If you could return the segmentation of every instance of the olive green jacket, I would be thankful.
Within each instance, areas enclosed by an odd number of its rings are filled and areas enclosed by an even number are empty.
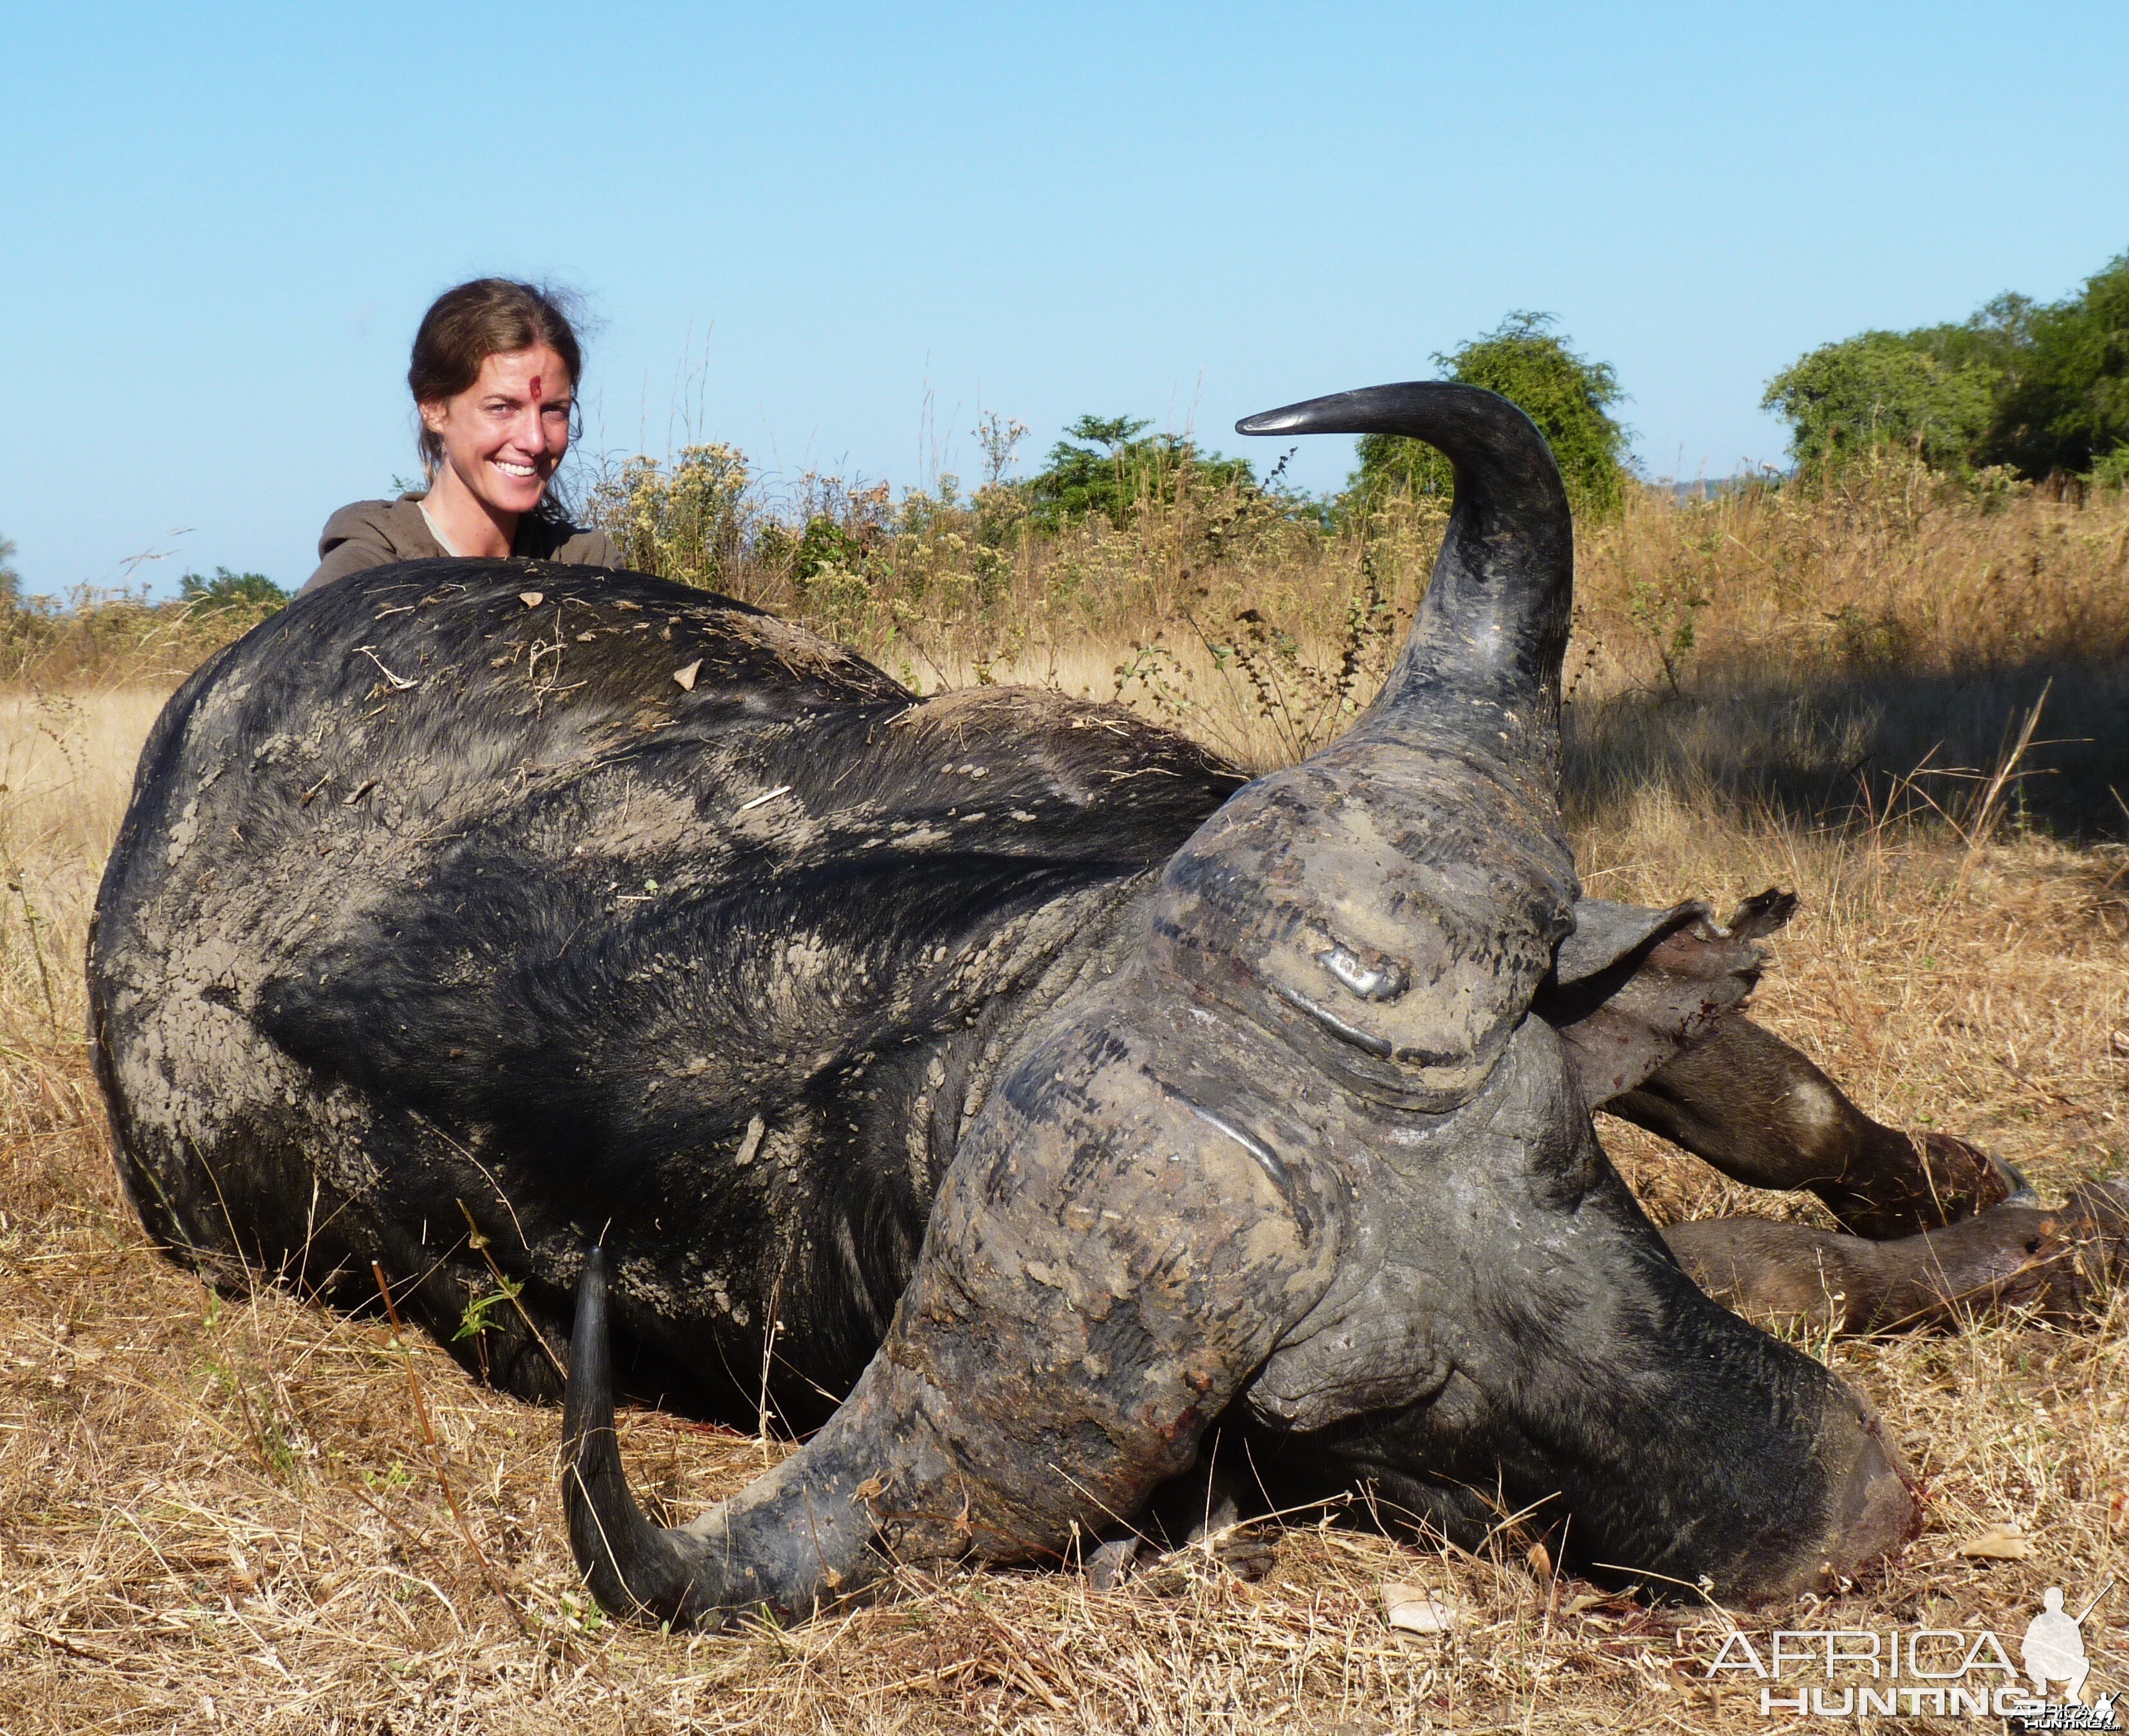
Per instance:
[[[331,514],[319,541],[320,565],[302,589],[306,593],[361,570],[402,560],[446,556],[448,551],[439,543],[420,509],[422,495],[405,493],[394,502],[380,499],[355,502]],[[520,518],[512,552],[514,556],[609,568],[622,566],[620,551],[608,534],[526,515]]]

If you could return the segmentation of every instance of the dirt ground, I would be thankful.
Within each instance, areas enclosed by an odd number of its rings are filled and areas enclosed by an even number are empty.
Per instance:
[[[2129,1688],[2129,1309],[2070,1329],[2000,1319],[1955,1334],[1808,1346],[1877,1403],[1922,1482],[1927,1526],[1903,1556],[1836,1600],[1739,1617],[1696,1605],[1653,1607],[1548,1571],[1508,1525],[1477,1556],[1396,1543],[1318,1513],[1291,1515],[1265,1578],[1247,1584],[1205,1557],[1176,1557],[1112,1591],[1043,1571],[903,1577],[881,1601],[798,1629],[681,1638],[613,1626],[590,1606],[571,1569],[555,1491],[559,1416],[480,1390],[433,1343],[327,1314],[274,1292],[220,1299],[152,1251],[115,1184],[102,1111],[85,1058],[80,961],[93,885],[159,690],[0,695],[0,1732],[250,1730],[296,1733],[788,1731],[1757,1731],[1775,1728],[1747,1674],[1707,1675],[1727,1634],[1788,1629],[1995,1630],[2012,1653],[2049,1585],[2082,1610],[2094,1688]],[[1804,902],[1759,1003],[1760,1016],[1820,1058],[1869,1111],[1896,1123],[1965,1132],[2027,1169],[2043,1194],[2126,1166],[2122,1087],[2129,1056],[2129,856],[2010,834],[1969,849],[1954,833],[1733,818],[1663,793],[1609,800],[1579,840],[1593,891],[1656,900],[1793,885]],[[642,1413],[621,1431],[636,1481],[684,1516],[745,1482],[783,1446]],[[1798,1202],[1752,1196],[1614,1123],[1606,1142],[1659,1219],[1741,1209],[1809,1215]],[[1431,1590],[1446,1609],[1446,1633],[1408,1632],[1384,1620],[1385,1583]]]

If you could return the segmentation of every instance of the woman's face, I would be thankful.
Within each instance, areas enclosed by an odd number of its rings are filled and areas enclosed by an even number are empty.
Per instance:
[[[569,444],[574,384],[561,359],[550,347],[538,344],[521,351],[490,354],[474,383],[465,392],[419,406],[424,427],[442,440],[445,465],[475,498],[491,509],[520,516],[536,508]]]

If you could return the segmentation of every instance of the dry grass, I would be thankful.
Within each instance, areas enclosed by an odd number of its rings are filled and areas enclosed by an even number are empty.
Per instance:
[[[1124,1589],[1053,1574],[998,1572],[917,1581],[872,1606],[788,1632],[683,1638],[615,1629],[588,1607],[569,1567],[554,1490],[559,1417],[476,1387],[427,1341],[262,1293],[236,1303],[209,1294],[147,1247],[118,1190],[81,1038],[84,927],[96,876],[163,685],[0,693],[0,1730],[257,1729],[271,1731],[1758,1729],[1769,1726],[1741,1690],[1719,1701],[1700,1679],[1729,1618],[1708,1610],[1651,1609],[1547,1580],[1507,1537],[1479,1557],[1303,1521],[1260,1585],[1180,1559]],[[1884,818],[1827,825],[1779,780],[1754,783],[1717,753],[1709,707],[1774,733],[1759,701],[1784,632],[1830,634],[1841,603],[1822,590],[1788,612],[1737,585],[1695,612],[1699,640],[1684,662],[1683,697],[1585,707],[1576,761],[1578,831],[1593,891],[1664,900],[1796,886],[1806,911],[1784,942],[1759,1015],[1822,1058],[1873,1114],[1979,1134],[2050,1190],[2129,1157],[2120,1114],[2129,1060],[2129,875],[2120,847],[2057,842],[2005,801],[1968,831]],[[1812,1346],[1881,1406],[1922,1476],[1927,1529],[1883,1576],[1790,1622],[1807,1626],[1985,1625],[2016,1638],[2050,1583],[2075,1606],[2129,1571],[2129,1319],[2122,1302],[2074,1333],[2022,1321],[1984,1324],[1960,1336]],[[1987,767],[2014,708],[1975,669],[2093,670],[2096,648],[2129,618],[2112,539],[2129,518],[2017,503],[1879,551],[1879,575],[1821,523],[1810,584],[1840,575],[1911,622],[1935,607],[1933,585],[1988,542],[2096,541],[2064,567],[2101,603],[2033,654],[2008,627],[2044,616],[2044,584],[2023,606],[2004,600],[1991,653],[1955,617],[1874,663],[1789,642],[1788,692],[1825,678],[1852,682],[1892,731],[1916,675],[1966,672],[1977,682],[1967,763]],[[1607,694],[1669,686],[1626,604],[1671,558],[1710,558],[1716,516],[1603,532],[1588,554],[1589,627]],[[641,1482],[683,1512],[735,1490],[782,1448],[663,1417],[624,1419],[624,1447]],[[1606,1139],[1659,1217],[1803,1208],[1748,1195],[1651,1141],[1608,1123]],[[1284,728],[1201,643],[1191,699],[1169,711],[1262,761],[1288,747]],[[1106,695],[1144,631],[1094,655],[1062,633],[1023,648],[1031,677]],[[1446,1592],[1458,1613],[1445,1639],[1387,1628],[1378,1600],[1384,1579]],[[2129,1684],[2122,1589],[2087,1624],[2097,1684]],[[1979,1529],[2016,1520],[2037,1544],[2030,1561],[1961,1558],[1955,1545]],[[1726,531],[1765,559],[1776,528],[1731,520]],[[1700,727],[1715,759],[1661,756]],[[1321,644],[1335,650],[1338,608],[1320,606]],[[2092,759],[2101,785],[2128,731]],[[1602,536],[1674,539],[1609,552]],[[435,1421],[438,1452],[425,1444],[415,1389]]]
[[[1808,820],[1853,803],[1873,813],[1960,807],[2043,692],[2037,747],[2009,792],[2006,818],[2074,837],[2129,834],[2129,492],[2102,490],[2079,506],[2014,488],[1979,496],[1888,458],[1820,493],[1758,487],[1681,504],[1665,492],[1632,489],[1618,518],[1579,531],[1577,634],[1569,665],[1579,817],[1592,818],[1623,795],[1663,787],[1684,800]],[[1048,537],[986,535],[984,513],[910,508],[879,536],[861,579],[839,569],[801,584],[775,570],[732,570],[718,581],[866,649],[910,684],[925,688],[1015,676],[1145,707],[1255,768],[1282,763],[1322,744],[1364,703],[1403,640],[1444,523],[1438,503],[1396,503],[1367,522],[1324,532],[1222,491],[1184,491],[1171,501],[1146,501],[1122,529],[1098,519]]]

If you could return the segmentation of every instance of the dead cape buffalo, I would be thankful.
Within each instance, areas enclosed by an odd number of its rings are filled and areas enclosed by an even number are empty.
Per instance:
[[[522,1290],[460,1349],[516,1392],[551,1396],[569,1332],[565,1498],[577,1557],[609,1609],[687,1621],[758,1605],[801,1614],[901,1558],[1045,1558],[1136,1513],[1221,1424],[1263,1477],[1288,1490],[1371,1486],[1383,1501],[1464,1538],[1533,1502],[1574,1557],[1755,1599],[1858,1567],[1908,1535],[1916,1509],[1868,1408],[1822,1367],[1709,1300],[1635,1204],[1597,1142],[1590,1107],[1633,1115],[1753,1181],[1813,1187],[1876,1243],[1777,1225],[1688,1226],[1683,1257],[1739,1288],[1817,1295],[1829,1245],[1865,1250],[1846,1305],[1871,1319],[2032,1281],[2061,1238],[2055,1217],[2002,1200],[2011,1179],[1957,1140],[1915,1142],[1865,1119],[1807,1061],[1738,1014],[1782,900],[1755,900],[1727,932],[1693,904],[1660,912],[1582,900],[1559,817],[1559,672],[1571,604],[1570,524],[1557,472],[1537,431],[1502,398],[1439,383],[1377,388],[1255,418],[1245,432],[1393,432],[1432,441],[1455,461],[1455,514],[1411,641],[1372,708],[1332,747],[1255,782],[1123,710],[1011,688],[917,699],[856,656],[744,605],[636,575],[458,560],[375,570],[302,599],[197,672],[149,739],[90,944],[94,1042],[127,1188],[155,1238],[211,1271],[264,1268],[348,1306],[374,1300],[374,1261],[415,1317],[448,1340],[501,1272]],[[693,1526],[654,1528],[629,1495],[614,1444],[610,1333],[631,1387],[752,1424],[764,1395],[807,1444]]]

